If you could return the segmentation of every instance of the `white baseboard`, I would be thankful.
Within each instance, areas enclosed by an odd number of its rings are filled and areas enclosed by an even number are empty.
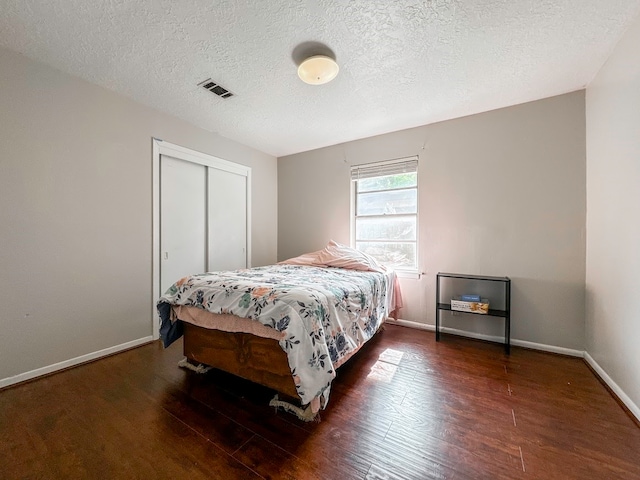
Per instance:
[[[152,336],[148,336],[142,338],[104,349],[77,357],[47,366],[9,377],[0,380],[0,388],[2,388],[61,370],[94,360],[116,353],[136,347],[154,340]]]
[[[435,331],[435,326],[411,321],[400,319],[395,320],[392,318],[387,318],[386,323],[403,326],[416,329],[431,331]]]
[[[511,339],[511,345],[537,350],[555,353],[583,358],[584,352],[580,350],[569,349],[564,347],[542,344],[515,339]],[[500,343],[504,343],[504,337],[487,335],[471,332],[445,327],[440,328],[441,333],[448,333],[471,338]],[[435,331],[435,326],[411,321],[398,319],[397,321],[390,319],[387,323],[395,324],[407,327],[430,331]]]
[[[584,357],[584,351],[580,350],[571,349],[564,347],[542,344],[515,339],[511,339],[511,344],[517,346],[537,350],[560,354],[570,356],[582,358]]]
[[[640,421],[640,409],[613,380],[595,360],[590,356],[588,352],[584,352],[584,360],[595,370],[598,375],[609,387],[639,421]]]

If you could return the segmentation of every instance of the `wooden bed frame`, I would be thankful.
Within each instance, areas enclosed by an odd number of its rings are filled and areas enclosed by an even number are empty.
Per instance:
[[[286,354],[275,339],[265,338],[246,333],[234,333],[200,327],[187,322],[183,322],[184,329],[183,352],[190,363],[197,364],[201,363],[262,385],[294,399],[300,400],[293,379]],[[391,316],[396,319],[397,311],[393,311]],[[382,324],[378,331],[384,329]]]
[[[205,364],[262,385],[299,400],[287,358],[286,354],[275,339],[268,339],[245,333],[233,333],[209,329],[184,322],[184,354],[190,362]]]

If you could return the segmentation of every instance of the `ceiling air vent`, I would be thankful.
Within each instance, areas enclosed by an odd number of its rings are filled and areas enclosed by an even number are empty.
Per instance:
[[[222,98],[231,98],[234,94],[218,84],[209,78],[206,80],[198,84],[198,85]]]

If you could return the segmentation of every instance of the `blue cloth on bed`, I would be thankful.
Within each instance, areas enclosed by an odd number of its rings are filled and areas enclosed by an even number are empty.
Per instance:
[[[159,302],[157,306],[161,321],[160,330],[160,336],[164,346],[166,348],[183,335],[183,326],[182,322],[178,320],[172,323],[170,319],[171,307],[171,303]]]

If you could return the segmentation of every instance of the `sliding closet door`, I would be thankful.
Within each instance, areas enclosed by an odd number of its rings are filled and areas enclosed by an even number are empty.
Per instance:
[[[208,235],[209,259],[208,271],[234,270],[247,267],[247,176],[219,169],[209,168],[208,173],[208,207],[209,229]]]
[[[207,240],[207,166],[182,160],[166,155],[160,155],[160,289],[162,293],[175,282],[186,275],[205,272],[207,268],[206,244]]]
[[[156,307],[158,299],[171,285],[184,276],[211,271],[239,269],[251,266],[251,250],[250,246],[251,230],[251,169],[252,168],[153,138],[153,295],[152,299],[153,337],[159,338],[159,320]]]

